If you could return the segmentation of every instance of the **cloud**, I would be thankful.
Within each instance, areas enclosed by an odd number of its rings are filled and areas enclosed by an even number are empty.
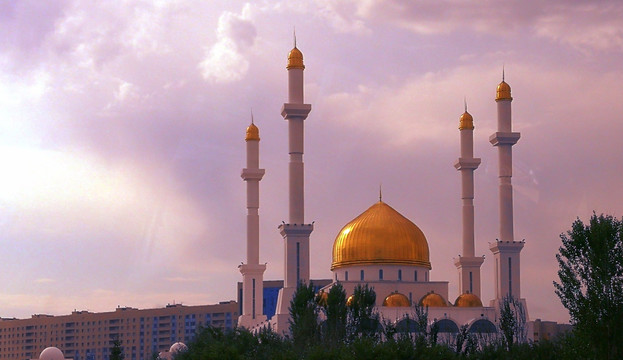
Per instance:
[[[534,26],[538,35],[566,44],[588,53],[592,50],[623,52],[623,6],[620,2],[590,3],[577,6],[568,6],[560,5],[551,7],[550,11],[537,19]]]
[[[199,65],[203,78],[218,83],[224,83],[236,81],[242,79],[246,74],[249,68],[249,61],[246,56],[254,44],[257,33],[256,29],[251,18],[251,5],[246,3],[240,15],[227,11],[223,12],[218,21],[217,34],[217,42],[210,48],[206,52],[205,58]]]

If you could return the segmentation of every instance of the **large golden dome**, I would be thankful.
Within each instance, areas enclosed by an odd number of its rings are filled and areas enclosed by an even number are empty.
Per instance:
[[[333,247],[333,259],[331,269],[347,266],[356,265],[384,264],[421,266],[430,269],[429,250],[426,239],[422,231],[411,221],[383,202],[379,201],[342,228],[335,240]]]

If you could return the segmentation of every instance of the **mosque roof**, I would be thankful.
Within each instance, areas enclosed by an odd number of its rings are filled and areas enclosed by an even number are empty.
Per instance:
[[[245,141],[254,140],[258,141],[260,140],[258,127],[252,123],[247,127],[246,132]]]
[[[497,87],[496,96],[496,101],[501,100],[512,100],[511,93],[511,89],[509,85],[503,80]]]
[[[483,305],[480,299],[475,294],[469,293],[464,293],[457,297],[457,298],[455,302],[455,306],[458,307],[482,307]]]
[[[388,307],[409,307],[411,306],[411,302],[409,300],[405,295],[398,292],[393,292],[385,298],[383,302],[383,306]]]
[[[473,120],[473,119],[472,115],[467,112],[467,110],[461,115],[459,125],[459,130],[468,129],[474,129]]]
[[[288,56],[288,60],[287,67],[286,67],[288,70],[293,69],[304,69],[305,67],[303,61],[303,55],[299,49],[295,46],[289,53]]]
[[[444,298],[440,295],[436,293],[432,292],[431,292],[422,297],[422,298],[419,303],[420,306],[427,307],[446,307],[449,305],[448,304]]]
[[[344,226],[336,237],[333,247],[333,257],[331,269],[354,265],[388,264],[422,266],[430,269],[429,250],[427,240],[419,227],[384,202],[379,201]]]

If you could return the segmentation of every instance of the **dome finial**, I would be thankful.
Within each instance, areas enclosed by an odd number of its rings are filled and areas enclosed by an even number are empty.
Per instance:
[[[464,96],[464,111],[467,112],[467,105],[466,96]]]
[[[297,46],[296,41],[296,31],[294,26],[293,31],[293,38],[294,48],[298,47]]]
[[[380,183],[379,188],[379,202],[382,202],[382,183]]]
[[[288,56],[288,60],[286,68],[289,70],[292,69],[301,69],[301,70],[305,69],[305,67],[303,63],[303,55],[299,49],[297,47],[295,30],[294,29],[293,37],[294,45],[293,49],[289,52]]]
[[[503,83],[505,80],[505,65],[503,62],[503,66],[502,79]]]

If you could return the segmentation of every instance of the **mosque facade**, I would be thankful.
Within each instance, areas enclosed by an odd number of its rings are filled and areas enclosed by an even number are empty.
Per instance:
[[[377,297],[375,307],[381,319],[398,326],[414,313],[414,306],[421,306],[428,309],[429,325],[437,324],[442,332],[457,333],[460,327],[467,326],[469,331],[483,333],[495,332],[499,305],[504,298],[510,296],[521,301],[527,318],[526,303],[520,292],[520,254],[525,242],[515,240],[513,226],[512,147],[520,138],[520,133],[512,131],[511,110],[511,87],[503,80],[497,87],[495,100],[497,107],[497,130],[488,140],[498,151],[499,238],[489,244],[494,263],[494,273],[489,276],[494,282],[494,298],[487,302],[482,302],[481,285],[481,268],[485,256],[475,256],[474,219],[474,172],[480,164],[480,159],[473,156],[473,118],[466,109],[459,120],[460,153],[455,165],[461,179],[462,224],[461,254],[454,261],[458,274],[459,295],[453,302],[449,297],[449,281],[430,281],[431,267],[428,242],[425,235],[419,227],[385,202],[379,193],[379,200],[348,223],[338,232],[333,245],[331,266],[332,282],[319,291],[326,292],[339,281],[350,298],[358,285],[367,285],[375,290]],[[246,130],[247,166],[241,173],[247,186],[247,262],[239,266],[243,277],[241,314],[237,325],[254,330],[268,326],[282,334],[289,332],[289,305],[298,285],[310,281],[309,272],[310,257],[309,243],[313,225],[304,220],[304,124],[312,106],[304,102],[304,68],[303,56],[296,44],[289,54],[286,68],[288,73],[288,99],[280,111],[288,126],[289,176],[289,219],[278,227],[284,241],[284,281],[278,295],[274,315],[269,319],[262,313],[263,275],[266,266],[259,261],[259,186],[264,170],[259,168],[259,128],[252,122]]]

